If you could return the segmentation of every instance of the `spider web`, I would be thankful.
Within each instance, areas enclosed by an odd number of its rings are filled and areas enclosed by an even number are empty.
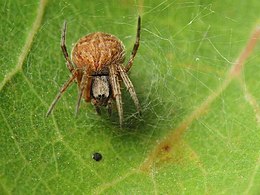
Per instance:
[[[260,87],[257,78],[259,67],[259,45],[254,49],[246,62],[239,70],[241,74],[236,77],[230,74],[230,70],[249,39],[258,18],[257,11],[260,5],[257,1],[249,3],[236,2],[235,6],[230,2],[201,3],[189,1],[152,1],[144,2],[114,1],[105,3],[100,1],[88,3],[79,0],[72,3],[66,2],[49,2],[44,9],[45,0],[36,5],[33,1],[23,6],[18,2],[4,2],[3,13],[13,12],[14,8],[19,8],[16,19],[12,13],[3,23],[9,29],[21,29],[23,43],[18,36],[11,39],[7,36],[3,45],[0,92],[0,105],[1,155],[0,166],[1,170],[0,191],[4,193],[20,192],[29,193],[49,192],[108,193],[171,193],[174,188],[176,192],[219,193],[255,193],[259,187],[259,167],[260,163],[259,148],[259,132],[260,116],[259,109]],[[58,104],[50,118],[46,119],[45,114],[52,100],[63,83],[69,78],[60,49],[60,28],[65,18],[68,22],[67,45],[69,52],[79,37],[94,31],[104,31],[115,35],[123,41],[126,47],[128,60],[135,40],[137,16],[138,12],[142,17],[142,27],[140,48],[137,54],[130,76],[142,105],[142,117],[138,116],[129,94],[123,88],[125,127],[122,131],[118,127],[118,118],[115,110],[111,119],[107,117],[104,109],[102,116],[97,116],[93,107],[82,102],[79,116],[73,117],[77,96],[76,84],[68,89]],[[100,152],[103,156],[102,161],[96,162],[91,158],[92,152]],[[19,18],[22,13],[35,13],[35,20],[26,20],[30,15]],[[21,53],[15,54],[13,45],[17,45]],[[37,30],[29,27],[36,23],[41,24]],[[37,17],[42,10],[45,14],[39,21]],[[35,38],[30,44],[30,34]],[[2,29],[2,35],[8,34]],[[23,31],[25,25],[29,30]]]

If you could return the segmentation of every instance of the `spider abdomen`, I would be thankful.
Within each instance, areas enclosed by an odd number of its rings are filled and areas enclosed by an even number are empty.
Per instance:
[[[96,32],[87,35],[79,40],[75,45],[72,51],[72,61],[78,68],[82,68],[88,70],[92,72],[100,71],[108,66],[112,64],[121,64],[124,62],[125,54],[125,48],[122,42],[116,37],[112,35],[105,33],[100,32]]]

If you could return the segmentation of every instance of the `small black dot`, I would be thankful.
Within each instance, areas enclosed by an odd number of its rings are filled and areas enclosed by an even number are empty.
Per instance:
[[[96,161],[100,161],[102,159],[102,155],[100,153],[96,152],[92,155],[92,158]]]

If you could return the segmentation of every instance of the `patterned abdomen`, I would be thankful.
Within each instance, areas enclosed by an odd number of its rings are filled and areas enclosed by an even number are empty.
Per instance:
[[[95,32],[97,33],[92,33],[82,38],[77,42],[72,51],[72,60],[75,65],[79,68],[86,68],[86,70],[93,72],[100,71],[108,66],[112,64],[119,64],[123,63],[125,56],[125,49],[123,43],[116,37],[112,35],[100,32]]]

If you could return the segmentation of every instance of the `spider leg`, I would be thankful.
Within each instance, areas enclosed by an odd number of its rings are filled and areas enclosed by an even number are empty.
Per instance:
[[[76,116],[79,110],[81,100],[83,93],[87,87],[88,82],[87,81],[87,72],[84,71],[83,74],[82,79],[80,83],[79,90],[80,90],[78,96],[78,98],[76,106],[75,114]]]
[[[87,81],[85,82],[87,82],[86,89],[83,91],[86,93],[83,93],[83,96],[86,102],[90,102],[91,100],[91,95],[90,91],[91,93],[91,88],[92,78],[89,74],[87,77]]]
[[[141,22],[141,18],[139,15],[138,17],[137,32],[136,36],[136,40],[134,46],[132,50],[131,56],[126,66],[125,67],[125,71],[128,72],[131,68],[132,67],[135,56],[138,50],[140,39]]]
[[[141,107],[138,99],[133,85],[127,74],[123,68],[123,67],[119,65],[118,68],[120,75],[120,76],[122,79],[126,87],[129,92],[132,99],[133,100],[137,110],[139,113],[140,115],[141,113]]]
[[[94,104],[97,114],[100,115],[101,115],[101,110],[99,106],[95,105]]]
[[[73,72],[73,74],[71,78],[67,80],[67,81],[60,90],[56,97],[53,101],[48,110],[46,114],[46,117],[48,117],[52,111],[56,104],[59,100],[68,87],[70,86],[77,76],[77,72]]]
[[[115,65],[110,65],[109,68],[109,78],[111,83],[113,96],[115,99],[119,117],[120,128],[122,128],[123,120],[123,114],[122,99],[121,95],[120,84]]]
[[[108,116],[109,114],[110,118],[112,114],[112,103],[111,99],[109,99],[107,105]]]
[[[66,46],[66,34],[67,24],[65,20],[64,23],[64,24],[61,36],[61,48],[64,56],[66,60],[66,63],[67,67],[71,73],[74,69],[74,68],[68,54]]]

